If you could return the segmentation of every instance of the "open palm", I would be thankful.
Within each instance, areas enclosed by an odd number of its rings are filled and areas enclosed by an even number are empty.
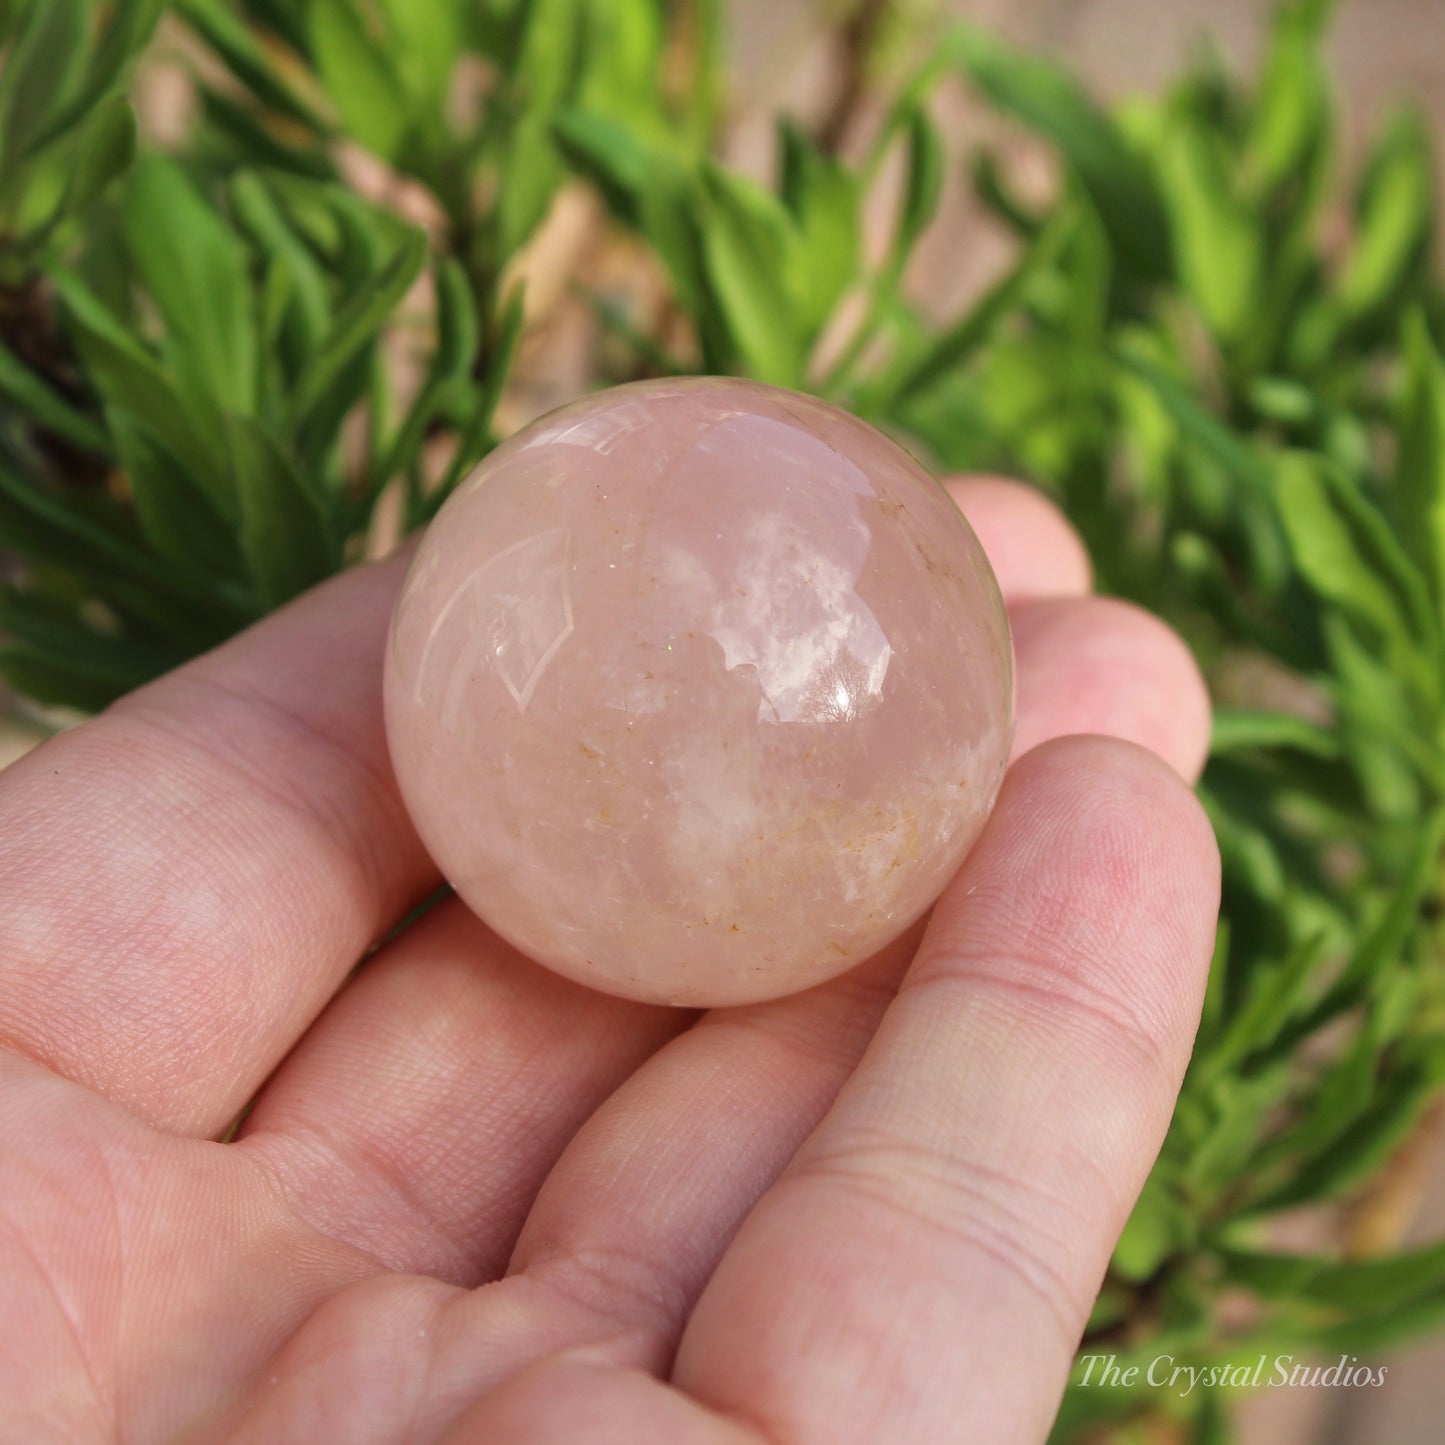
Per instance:
[[[695,1015],[606,999],[526,962],[452,900],[352,968],[438,881],[405,816],[388,765],[380,717],[380,661],[397,564],[354,571],[0,774],[0,1442],[485,1443],[489,1445],[919,1445],[1042,1440],[1111,1248],[1162,1138],[1191,1043],[1213,934],[1218,869],[1211,834],[1187,786],[1207,742],[1207,703],[1186,651],[1160,624],[1120,604],[1090,598],[1080,546],[1046,502],[1006,482],[953,484],[990,552],[1013,615],[1020,681],[1017,756],[989,826],[927,924],[852,974],[789,1000]],[[260,1090],[234,1142],[217,1142]]]

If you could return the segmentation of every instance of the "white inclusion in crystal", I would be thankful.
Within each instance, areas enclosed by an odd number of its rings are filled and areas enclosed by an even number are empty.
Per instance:
[[[792,425],[749,415],[740,422],[728,417],[711,427],[676,463],[691,460],[707,474],[733,453],[766,442],[764,478],[753,478],[739,494],[739,520],[724,545],[725,568],[708,559],[683,523],[669,539],[655,538],[656,569],[683,614],[693,618],[722,646],[726,668],[754,666],[762,692],[756,717],[763,722],[844,720],[858,715],[866,699],[880,697],[892,654],[885,632],[856,588],[874,541],[872,529],[848,504],[850,498],[876,495],[866,475],[821,440]],[[819,493],[814,478],[829,476],[834,496]]]
[[[689,740],[669,757],[675,820],[670,832],[670,854],[680,877],[687,879],[696,892],[694,901],[706,911],[718,911],[735,905],[733,873],[762,830],[756,760],[746,748],[723,751],[703,740]]]
[[[570,531],[555,527],[512,544],[467,577],[440,612],[428,638],[418,667],[415,700],[422,706],[429,688],[428,665],[435,646],[448,624],[464,626],[466,637],[448,674],[441,678],[441,725],[454,732],[464,709],[467,685],[479,666],[488,660],[520,710],[525,712],[546,670],[575,628],[569,587]]]
[[[854,588],[868,545],[863,537],[856,566],[817,551],[807,531],[794,520],[776,512],[753,520],[742,552],[746,558],[730,594],[712,598],[706,628],[723,648],[726,668],[754,665],[764,694],[758,718],[769,721],[842,720],[856,716],[865,698],[879,698],[893,652],[873,613]]]

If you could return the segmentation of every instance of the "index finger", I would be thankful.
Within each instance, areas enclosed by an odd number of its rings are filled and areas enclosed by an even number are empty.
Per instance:
[[[370,945],[439,881],[404,811],[387,757],[380,702],[381,654],[402,568],[395,562],[357,569],[319,588],[211,654],[124,699],[100,716],[50,740],[0,776],[0,1042],[126,1105],[147,1121],[177,1131],[211,1134],[229,1123]]]

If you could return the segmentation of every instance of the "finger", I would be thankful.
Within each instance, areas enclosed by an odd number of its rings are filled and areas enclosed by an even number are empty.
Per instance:
[[[511,1273],[542,1292],[531,1333],[513,1335],[513,1350],[495,1365],[499,1378],[533,1358],[551,1341],[577,1345],[622,1328],[653,1369],[665,1363],[690,1309],[740,1222],[822,1117],[867,1046],[914,951],[907,938],[879,958],[820,989],[749,1008],[714,1011],[648,1062],[582,1129],[549,1177],[519,1239]],[[1034,743],[1072,731],[1079,719],[1071,701],[1082,683],[1043,627],[1026,631],[1018,651],[1022,729]],[[1172,639],[1118,680],[1122,692],[1147,692],[1170,673],[1168,651],[1183,645]],[[1098,627],[1133,626],[1130,612],[1080,602]],[[1032,684],[1042,665],[1054,670],[1056,690]],[[1092,666],[1090,649],[1078,650],[1077,666]],[[1186,751],[1199,740],[1180,736]],[[1120,718],[1131,712],[1116,700]],[[1149,713],[1146,699],[1134,711]]]
[[[1048,738],[1069,732],[1098,733],[1139,743],[1169,761],[1185,778],[1196,779],[1208,754],[1209,700],[1201,674],[1188,649],[1160,619],[1119,600],[1100,598],[1081,606],[1073,604],[1090,590],[1091,569],[1084,543],[1054,504],[1038,490],[1000,478],[976,477],[949,480],[946,485],[970,521],[998,574],[1006,578],[1015,649],[1030,649],[1036,664],[1019,678],[1015,757]],[[1133,686],[1143,668],[1150,673],[1153,686]],[[1048,692],[1047,707],[1024,691]]]
[[[769,1445],[745,1424],[718,1416],[641,1369],[618,1368],[614,1350],[580,1350],[550,1357],[527,1369],[450,1422],[437,1445],[572,1445],[584,1441],[589,1445]]]
[[[226,645],[46,744],[0,776],[0,1041],[109,1096],[160,1127],[205,1134],[224,1127],[322,1006],[363,951],[436,881],[405,813],[388,762],[381,719],[380,675],[387,620],[400,577],[395,563],[343,575]]]
[[[998,577],[1008,579],[1007,597],[1015,601],[1035,598],[1081,596],[1090,591],[1092,572],[1085,545],[1057,507],[1039,490],[1014,481],[990,477],[950,478],[944,483],[980,539]]]
[[[339,1237],[380,1250],[394,1266],[455,1279],[481,1279],[500,1272],[542,1177],[588,1111],[687,1019],[570,988],[517,956],[453,904],[437,912],[448,921],[409,932],[369,963],[270,1081],[246,1123],[246,1135],[280,1170],[299,1209]],[[992,527],[1018,537],[1033,528],[1036,546],[1015,552],[1017,558],[1066,552],[1077,544],[1065,519],[1028,488],[992,482],[983,484]],[[855,1059],[867,1036],[820,1019],[806,1025],[820,1036],[837,1034],[832,1049]],[[853,1029],[870,1029],[882,1007],[881,996],[859,1013]],[[1002,589],[1013,593],[1016,563],[1000,560]],[[838,1084],[830,1073],[819,1084],[825,1101]],[[1022,512],[1011,524],[1005,514],[1012,503]],[[910,955],[894,952],[899,971]],[[743,1170],[745,1190],[759,1187]],[[802,1128],[817,1116],[804,1108]]]
[[[1202,675],[1188,648],[1162,621],[1138,608],[1113,598],[1031,601],[1010,611],[1016,653],[1029,658],[1029,667],[1018,669],[1015,757],[1048,739],[1070,733],[1095,733],[1135,742],[1161,756],[1185,778],[1195,780],[1204,766],[1210,738],[1210,700]]]
[[[690,1013],[607,997],[552,973],[525,959],[452,898],[405,932],[343,991],[259,1096],[239,1136],[271,1171],[302,1218],[334,1239],[362,1248],[388,1267],[471,1286],[502,1273],[526,1210],[556,1158],[587,1116],[658,1047],[690,1024]]]
[[[939,904],[915,963],[852,1079],[776,1186],[756,1205],[702,1296],[681,1342],[673,1380],[708,1406],[759,1425],[765,1438],[836,1445],[893,1440],[1037,1441],[1046,1435],[1109,1254],[1163,1138],[1196,1027],[1217,912],[1219,860],[1198,802],[1153,755],[1109,740],[1071,737],[1033,750],[1012,770],[986,833]]]

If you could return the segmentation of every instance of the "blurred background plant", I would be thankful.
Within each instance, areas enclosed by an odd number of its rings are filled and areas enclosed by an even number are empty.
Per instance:
[[[1060,65],[925,3],[825,6],[834,69],[829,104],[778,119],[765,165],[727,164],[737,91],[721,0],[6,0],[0,12],[0,670],[30,705],[94,710],[422,522],[496,440],[543,405],[589,386],[672,372],[732,372],[825,394],[896,434],[941,470],[999,470],[1031,478],[1059,498],[1092,546],[1102,587],[1159,611],[1195,647],[1220,709],[1203,791],[1225,855],[1224,919],[1197,1054],[1163,1155],[1119,1246],[1084,1345],[1131,1361],[1362,1354],[1445,1323],[1445,1244],[1401,1252],[1399,1190],[1420,1124],[1445,1085],[1442,887],[1445,827],[1445,326],[1429,126],[1408,103],[1387,115],[1353,176],[1341,164],[1337,99],[1321,53],[1329,0],[1288,0],[1275,11],[1258,73],[1240,75],[1209,45],[1161,92],[1106,109]],[[959,158],[943,113],[961,85],[1050,157],[1048,185],[989,140],[964,136],[972,195],[1015,248],[1010,266],[956,315],[911,284]],[[1228,1439],[1225,1395],[1090,1388],[1067,1393],[1057,1438]],[[1288,1246],[1280,1221],[1326,1219],[1313,1253]],[[180,117],[138,128],[135,107],[163,90]]]

